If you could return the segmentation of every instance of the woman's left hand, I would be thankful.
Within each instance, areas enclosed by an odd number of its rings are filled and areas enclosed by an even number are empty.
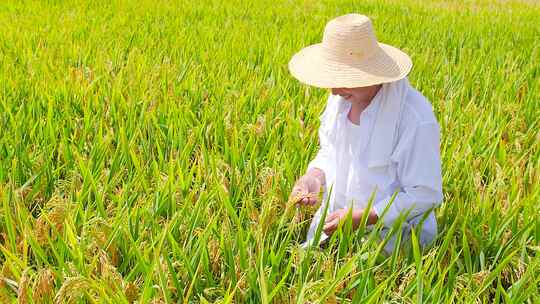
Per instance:
[[[338,227],[340,223],[346,219],[350,209],[340,209],[331,213],[326,217],[325,224],[323,227],[323,231],[328,235],[331,235]],[[352,209],[353,223],[353,227],[354,225],[354,215],[360,210],[356,209]]]
[[[338,228],[340,223],[346,219],[350,209],[343,208],[331,213],[326,217],[325,224],[323,227],[324,234],[331,235]],[[364,209],[352,209],[352,223],[353,229],[357,228],[363,215]],[[368,217],[367,224],[374,224],[378,218],[377,214],[373,211],[371,211]]]

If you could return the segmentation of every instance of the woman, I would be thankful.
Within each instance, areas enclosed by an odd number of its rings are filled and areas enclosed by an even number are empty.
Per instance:
[[[323,240],[333,233],[351,211],[353,227],[357,227],[363,214],[367,212],[368,224],[374,224],[381,220],[384,227],[383,232],[388,231],[400,217],[405,217],[404,233],[412,226],[421,225],[420,243],[427,245],[437,234],[437,225],[433,209],[443,200],[439,145],[440,129],[430,104],[423,95],[410,86],[406,77],[413,65],[408,55],[396,48],[377,41],[369,17],[357,14],[349,14],[332,20],[326,25],[322,42],[305,48],[293,56],[289,64],[289,70],[295,78],[306,84],[332,90],[322,117],[319,131],[320,149],[316,157],[309,163],[307,172],[296,181],[291,196],[300,204],[318,204],[318,194],[322,189],[324,201],[329,203],[323,229]],[[325,207],[324,203],[315,214],[307,235],[307,241],[312,242]],[[394,246],[392,238],[384,249],[390,253]],[[373,203],[371,209],[367,209],[369,199],[373,193]]]

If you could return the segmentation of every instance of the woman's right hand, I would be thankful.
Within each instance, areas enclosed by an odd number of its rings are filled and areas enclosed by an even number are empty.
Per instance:
[[[322,184],[321,179],[317,175],[312,172],[308,172],[308,173],[300,177],[296,182],[291,192],[290,196],[290,200],[293,200],[295,204],[310,205],[316,205],[319,201],[319,195],[321,188]]]

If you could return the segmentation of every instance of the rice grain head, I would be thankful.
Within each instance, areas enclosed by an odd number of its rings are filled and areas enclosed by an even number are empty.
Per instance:
[[[137,300],[139,292],[139,289],[137,285],[133,282],[127,282],[129,283],[125,284],[124,291],[126,298],[130,304],[135,302]]]
[[[43,245],[47,243],[48,239],[55,240],[57,236],[57,232],[59,234],[63,233],[64,223],[68,213],[69,207],[67,202],[58,195],[54,195],[47,203],[45,207],[35,223],[34,232],[37,240],[40,245]],[[55,234],[53,231],[52,226],[55,230]]]
[[[91,291],[91,286],[89,281],[87,278],[80,276],[76,277],[68,277],[64,282],[58,291],[55,297],[55,304],[73,303],[82,297],[85,293]]]
[[[49,268],[43,268],[38,271],[32,289],[34,294],[33,295],[34,299],[39,303],[44,302],[47,300],[52,299],[55,285],[55,276],[53,271]]]
[[[121,275],[117,270],[110,262],[106,252],[105,253],[102,249],[99,254],[98,268],[98,272],[102,280],[104,280],[109,286],[111,290],[116,291],[123,286],[123,279]]]
[[[28,301],[30,281],[31,280],[29,271],[30,272],[31,268],[29,267],[23,271],[18,284],[18,304],[25,304],[29,303]]]
[[[216,239],[211,239],[208,243],[207,248],[211,265],[212,272],[218,277],[221,271],[221,265],[222,261],[220,244],[219,241],[215,240]]]

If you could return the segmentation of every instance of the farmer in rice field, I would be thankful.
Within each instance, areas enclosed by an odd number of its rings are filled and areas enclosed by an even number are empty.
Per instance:
[[[443,200],[439,144],[440,130],[431,106],[424,96],[410,85],[406,77],[413,64],[408,55],[395,47],[377,42],[370,19],[363,15],[349,14],[333,19],[326,25],[322,43],[309,46],[296,53],[289,63],[289,70],[295,78],[306,84],[331,90],[326,107],[320,118],[319,140],[320,148],[317,155],[308,165],[307,172],[296,181],[290,197],[299,204],[310,205],[318,203],[318,194],[323,190],[323,201],[328,201],[328,213],[324,221],[322,241],[334,232],[351,211],[353,227],[357,227],[364,213],[368,213],[367,218],[368,226],[382,221],[384,236],[398,219],[403,218],[401,227],[404,239],[412,227],[419,226],[421,244],[428,244],[437,234],[437,224],[433,209]],[[313,219],[307,235],[307,243],[313,240],[325,206],[321,204]],[[394,250],[395,234],[385,246],[386,253]],[[367,209],[372,192],[374,197],[371,209]]]

